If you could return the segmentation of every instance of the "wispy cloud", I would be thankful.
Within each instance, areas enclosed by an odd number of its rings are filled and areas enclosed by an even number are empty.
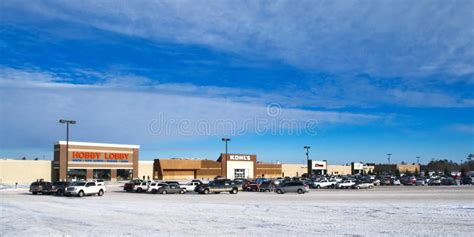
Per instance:
[[[449,128],[454,131],[463,133],[470,134],[474,135],[474,124],[453,124],[455,125],[451,125]]]
[[[83,140],[119,142],[146,143],[161,139],[179,139],[196,136],[217,136],[229,131],[225,129],[212,129],[213,125],[228,121],[234,130],[244,134],[258,133],[257,128],[258,123],[266,128],[277,126],[276,129],[283,129],[289,125],[299,128],[310,125],[316,130],[328,123],[335,124],[361,124],[380,119],[376,115],[330,111],[321,111],[294,109],[277,106],[276,116],[268,111],[268,105],[257,100],[244,102],[220,96],[216,88],[194,87],[190,85],[169,85],[165,84],[149,85],[146,78],[128,78],[129,84],[117,86],[113,79],[97,85],[77,85],[55,81],[62,78],[47,72],[28,72],[2,68],[0,75],[0,86],[2,105],[2,113],[0,131],[2,135],[2,146],[6,147],[41,143],[50,144],[62,135],[56,123],[58,118],[73,118],[79,121],[75,137]],[[198,127],[188,128],[184,133],[180,126],[201,126],[200,122],[210,126],[210,132],[198,133]],[[156,121],[161,122],[160,127],[160,132],[156,132]],[[35,129],[25,129],[31,126]]]
[[[242,54],[266,56],[279,59],[299,67],[321,70],[328,72],[363,72],[378,76],[413,76],[430,74],[473,75],[472,61],[474,50],[471,42],[474,37],[474,24],[472,20],[472,1],[394,1],[372,2],[346,1],[301,1],[296,4],[292,1],[282,1],[260,2],[250,1],[242,3],[207,1],[158,1],[154,2],[146,1],[68,1],[64,2],[30,2],[26,5],[15,2],[5,2],[2,7],[6,10],[25,11],[47,19],[74,22],[128,35],[143,37],[157,41],[170,41],[188,44],[198,44]]]

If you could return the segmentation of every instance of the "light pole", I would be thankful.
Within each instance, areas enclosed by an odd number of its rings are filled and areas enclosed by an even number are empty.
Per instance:
[[[393,154],[389,153],[387,154],[388,158],[388,164],[390,164],[391,156]]]
[[[420,156],[415,157],[417,158],[417,164],[420,164],[419,160],[420,162]]]
[[[312,171],[311,173],[312,168],[310,164],[309,163],[309,149],[312,147],[308,146],[304,146],[304,149],[306,149],[307,165],[307,169],[308,167],[307,171],[308,177],[311,177],[312,173],[311,175]]]
[[[222,138],[222,141],[226,142],[225,143],[225,156],[227,160],[228,152],[228,142],[232,139],[228,138]]]
[[[76,124],[76,121],[74,120],[66,120],[63,119],[59,120],[59,123],[66,124],[67,129],[66,136],[67,134],[66,145],[66,178],[67,180],[68,162],[68,158],[69,150],[68,152],[69,135],[69,125],[72,124],[70,125]]]

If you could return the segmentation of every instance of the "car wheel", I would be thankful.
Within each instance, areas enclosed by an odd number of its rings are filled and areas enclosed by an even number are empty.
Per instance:
[[[37,195],[37,192],[32,192],[33,195]]]
[[[229,193],[233,194],[237,194],[238,193],[238,189],[234,189]]]
[[[100,191],[99,189],[98,196],[103,196],[104,195],[104,191],[101,189]]]
[[[167,194],[167,191],[165,190],[163,190],[161,194]]]
[[[62,189],[58,189],[56,193],[56,195],[60,195],[60,196],[64,195],[64,191]]]
[[[83,197],[84,196],[84,192],[82,191],[81,191],[78,193],[78,197]]]
[[[157,190],[156,189],[152,189],[151,192],[152,194],[156,194],[157,192]]]
[[[183,194],[186,192],[183,190],[182,190],[178,193]]]
[[[279,194],[283,194],[282,190],[278,189],[276,192]]]
[[[141,193],[142,191],[141,187],[140,189],[139,187],[136,191],[137,193]]]
[[[204,194],[209,194],[209,190],[207,189],[205,189],[204,192]]]
[[[319,184],[318,186],[317,184],[316,189],[320,189],[321,188]]]
[[[304,193],[302,189],[298,189],[297,192],[299,194],[303,194]]]

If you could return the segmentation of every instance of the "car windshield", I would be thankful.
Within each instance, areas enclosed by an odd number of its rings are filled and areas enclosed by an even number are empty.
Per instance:
[[[71,186],[83,186],[87,183],[83,182],[74,182],[76,183],[72,183]]]

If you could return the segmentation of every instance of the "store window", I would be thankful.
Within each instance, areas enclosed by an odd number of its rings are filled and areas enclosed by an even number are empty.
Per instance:
[[[67,173],[67,179],[73,181],[86,180],[86,169],[69,169]]]
[[[111,170],[109,169],[94,169],[93,172],[93,178],[96,179],[102,179],[106,181],[110,181],[111,179]]]
[[[240,178],[244,178],[246,177],[245,173],[245,169],[234,169],[234,179]]]
[[[131,180],[132,178],[132,169],[117,169],[117,179],[118,181],[125,180]]]

